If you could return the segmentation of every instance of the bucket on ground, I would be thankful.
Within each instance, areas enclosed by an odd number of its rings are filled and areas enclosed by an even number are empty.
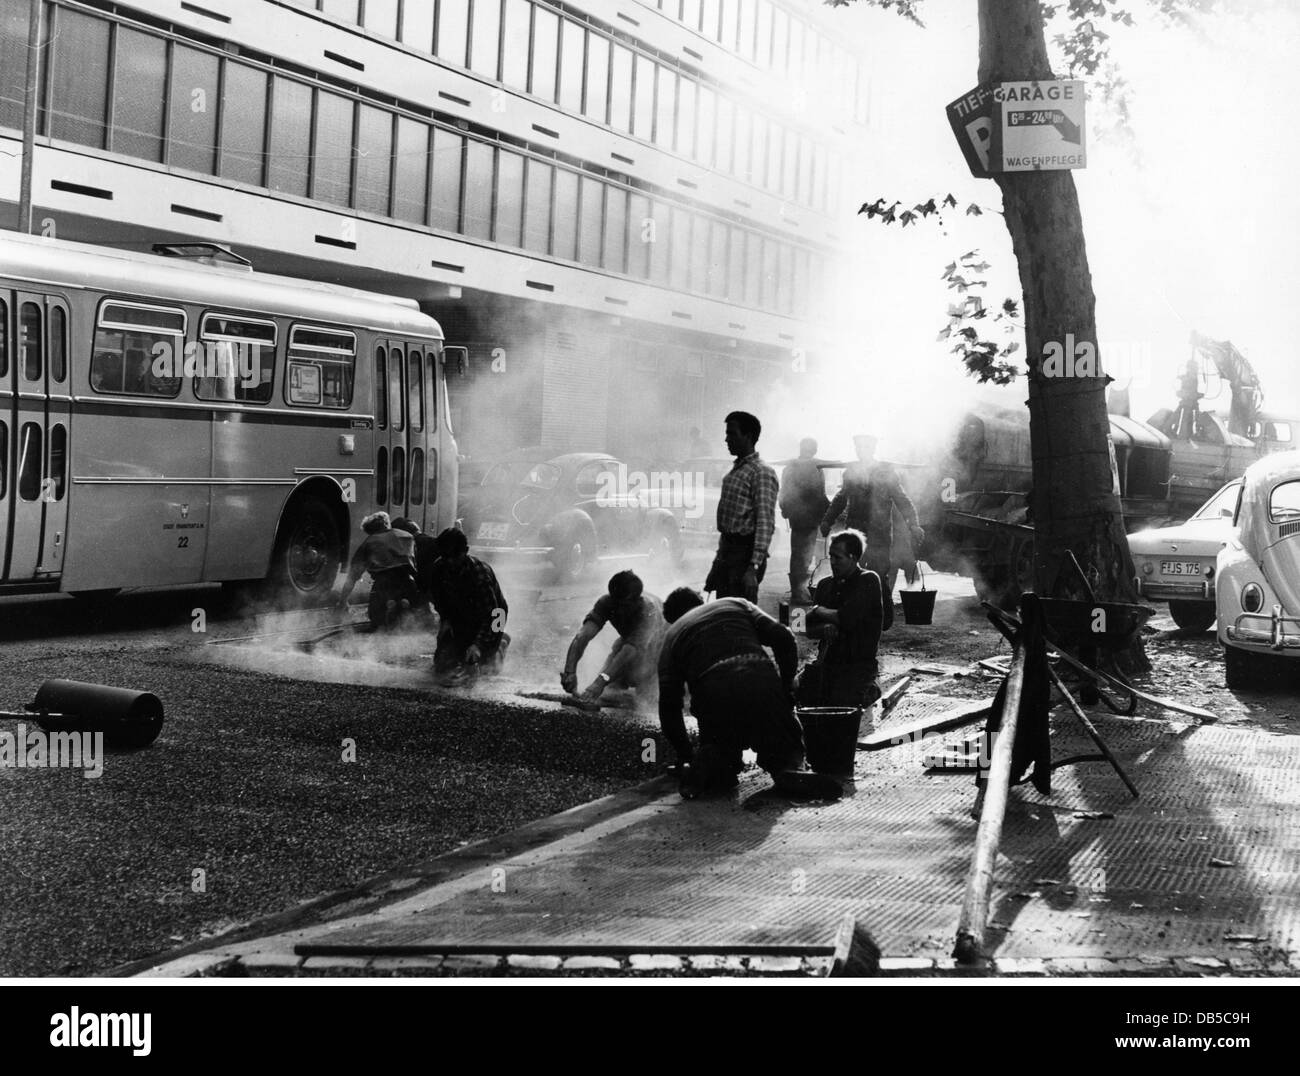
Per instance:
[[[105,746],[116,748],[140,748],[150,745],[159,734],[164,720],[163,706],[155,694],[68,680],[47,680],[41,686],[28,708],[45,731],[103,732]]]
[[[905,623],[911,625],[931,625],[938,591],[925,589],[924,573],[917,564],[921,586],[919,590],[900,589],[899,594],[902,605]]]
[[[836,776],[851,776],[854,769],[860,726],[863,710],[859,707],[796,707],[796,715],[803,728],[806,758],[809,768],[815,772]]]

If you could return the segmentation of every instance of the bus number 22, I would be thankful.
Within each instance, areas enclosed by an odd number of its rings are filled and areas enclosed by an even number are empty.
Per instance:
[[[189,536],[185,535],[181,535],[177,537],[177,548],[188,548],[189,542]]]

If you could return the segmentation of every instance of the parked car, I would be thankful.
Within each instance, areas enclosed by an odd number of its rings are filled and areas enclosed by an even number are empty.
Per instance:
[[[548,452],[540,446],[532,446],[512,450],[498,457],[488,458],[462,458],[459,467],[459,495],[457,517],[463,519],[474,513],[476,502],[495,488],[516,485],[538,461],[547,458]]]
[[[597,453],[573,453],[536,462],[516,481],[484,482],[466,517],[465,528],[473,554],[487,559],[534,558],[549,561],[561,581],[579,578],[600,559],[634,556],[679,561],[684,553],[680,522],[669,509],[653,506],[654,498],[638,473],[611,456]]]
[[[1232,536],[1243,482],[1239,479],[1225,484],[1186,522],[1171,526],[1143,530],[1129,535],[1129,545],[1134,563],[1138,591],[1144,598],[1168,600],[1171,617],[1180,628],[1193,632],[1205,632],[1215,621],[1215,587],[1216,563],[1219,552]]]
[[[1217,638],[1224,647],[1226,683],[1231,688],[1248,687],[1280,669],[1283,659],[1300,657],[1300,451],[1270,455],[1253,464],[1244,475],[1236,531],[1218,555],[1216,580]]]

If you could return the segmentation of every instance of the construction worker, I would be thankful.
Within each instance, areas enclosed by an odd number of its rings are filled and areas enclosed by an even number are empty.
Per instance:
[[[468,540],[462,531],[449,527],[435,538],[437,557],[431,572],[432,599],[440,619],[433,667],[445,686],[457,686],[474,673],[499,671],[509,641],[505,628],[509,608],[490,565],[468,554]]]
[[[842,486],[824,515],[821,526],[822,536],[828,536],[839,517],[844,513],[847,527],[857,529],[865,535],[867,545],[862,566],[876,573],[881,581],[884,604],[883,630],[889,630],[893,621],[893,585],[896,574],[892,567],[893,513],[897,508],[908,527],[914,552],[919,550],[925,538],[925,531],[919,524],[915,507],[901,485],[899,478],[890,464],[875,461],[876,437],[856,436],[854,440],[859,462],[845,470]]]
[[[660,723],[681,765],[681,792],[687,798],[735,787],[742,764],[742,752],[749,747],[757,752],[758,764],[772,776],[776,791],[797,798],[836,799],[842,790],[834,778],[805,771],[802,729],[792,709],[792,686],[797,666],[797,646],[793,633],[743,598],[722,598],[706,605],[700,593],[684,586],[673,591],[664,602],[664,618],[669,623],[658,665]],[[684,691],[690,691],[691,711],[699,726],[699,748],[692,751],[683,720]],[[771,648],[776,664],[763,648]]]
[[[877,653],[883,620],[883,600],[878,574],[859,567],[865,544],[862,533],[851,529],[839,533],[830,541],[829,558],[832,575],[816,584],[815,605],[805,614],[809,635],[820,640],[819,657],[800,670],[795,693],[799,703],[805,706],[848,706],[865,708],[880,698]]]
[[[404,604],[414,608],[420,601],[415,585],[414,540],[408,532],[392,529],[388,513],[380,511],[367,516],[362,521],[362,528],[367,536],[358,546],[352,557],[347,578],[337,601],[339,609],[346,609],[350,595],[362,574],[369,572],[372,583],[367,613],[370,623],[379,628],[392,626],[400,616]]]
[[[644,593],[642,580],[631,570],[623,570],[612,576],[608,584],[608,593],[597,600],[570,644],[561,678],[561,686],[567,693],[577,695],[577,667],[588,645],[601,631],[607,623],[612,625],[619,636],[598,676],[577,698],[594,709],[608,687],[654,692],[657,685],[657,664],[665,630],[662,602],[655,596]]]
[[[769,548],[775,529],[775,513],[779,484],[774,470],[759,457],[755,447],[761,433],[761,421],[751,413],[736,411],[725,417],[725,440],[728,451],[736,458],[733,468],[723,477],[716,519],[719,536],[718,550],[705,582],[705,589],[720,598],[734,596],[757,602],[759,585],[764,575]]]
[[[785,468],[781,476],[779,502],[782,515],[788,520],[791,530],[791,547],[789,573],[792,604],[811,600],[808,590],[808,584],[817,536],[817,528],[830,504],[826,495],[824,476],[816,461],[817,443],[813,438],[805,438],[800,443],[799,457]]]

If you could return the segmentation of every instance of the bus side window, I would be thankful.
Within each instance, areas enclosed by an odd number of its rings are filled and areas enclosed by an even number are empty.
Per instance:
[[[438,413],[437,390],[437,380],[440,363],[440,355],[431,351],[428,355],[428,384],[429,390],[427,400],[428,428],[432,432],[437,431]]]
[[[49,442],[49,462],[48,475],[51,483],[50,491],[55,501],[60,501],[64,498],[66,463],[66,427],[60,423],[51,428]]]
[[[18,465],[18,494],[23,501],[32,502],[39,498],[41,491],[41,473],[43,460],[41,427],[35,423],[25,423],[21,428],[18,447],[19,454]]]
[[[173,397],[179,394],[182,377],[186,315],[183,310],[108,300],[101,305],[92,351],[90,381],[92,388],[98,392]]]
[[[210,313],[202,315],[196,361],[185,366],[195,374],[194,391],[197,399],[262,404],[270,402],[273,391],[278,328],[274,322],[225,314]]]
[[[0,420],[0,500],[4,499],[7,494],[8,456],[8,433],[6,424]],[[5,369],[0,366],[0,373]],[[0,333],[0,338],[5,334]]]
[[[8,352],[7,348],[8,336],[8,328],[7,305],[4,300],[0,298],[0,379],[8,374]],[[0,468],[0,474],[4,469]]]
[[[388,487],[388,463],[387,448],[381,445],[376,455],[375,490],[376,505],[383,505],[387,503]]]
[[[376,348],[374,375],[374,382],[376,417],[376,428],[381,430],[387,428],[387,385],[386,362],[386,350],[382,345]]]
[[[389,372],[389,409],[393,431],[400,431],[404,430],[403,411],[405,402],[402,383],[404,371],[402,351],[398,348],[393,348],[391,352],[391,360]]]
[[[62,383],[66,377],[67,336],[66,331],[66,314],[62,307],[54,306],[49,311],[49,366],[51,379],[57,383]]]
[[[413,432],[421,432],[424,426],[423,413],[423,382],[421,360],[421,354],[413,347],[409,352],[409,369],[408,382],[410,427]]]
[[[42,315],[40,306],[30,302],[26,302],[21,305],[19,343],[24,379],[32,382],[42,380]]]
[[[411,451],[410,474],[410,500],[413,505],[421,505],[424,497],[424,454],[421,449],[416,448]]]
[[[287,360],[286,401],[292,405],[343,409],[351,406],[356,362],[356,337],[352,332],[315,326],[295,325],[291,328]]]

